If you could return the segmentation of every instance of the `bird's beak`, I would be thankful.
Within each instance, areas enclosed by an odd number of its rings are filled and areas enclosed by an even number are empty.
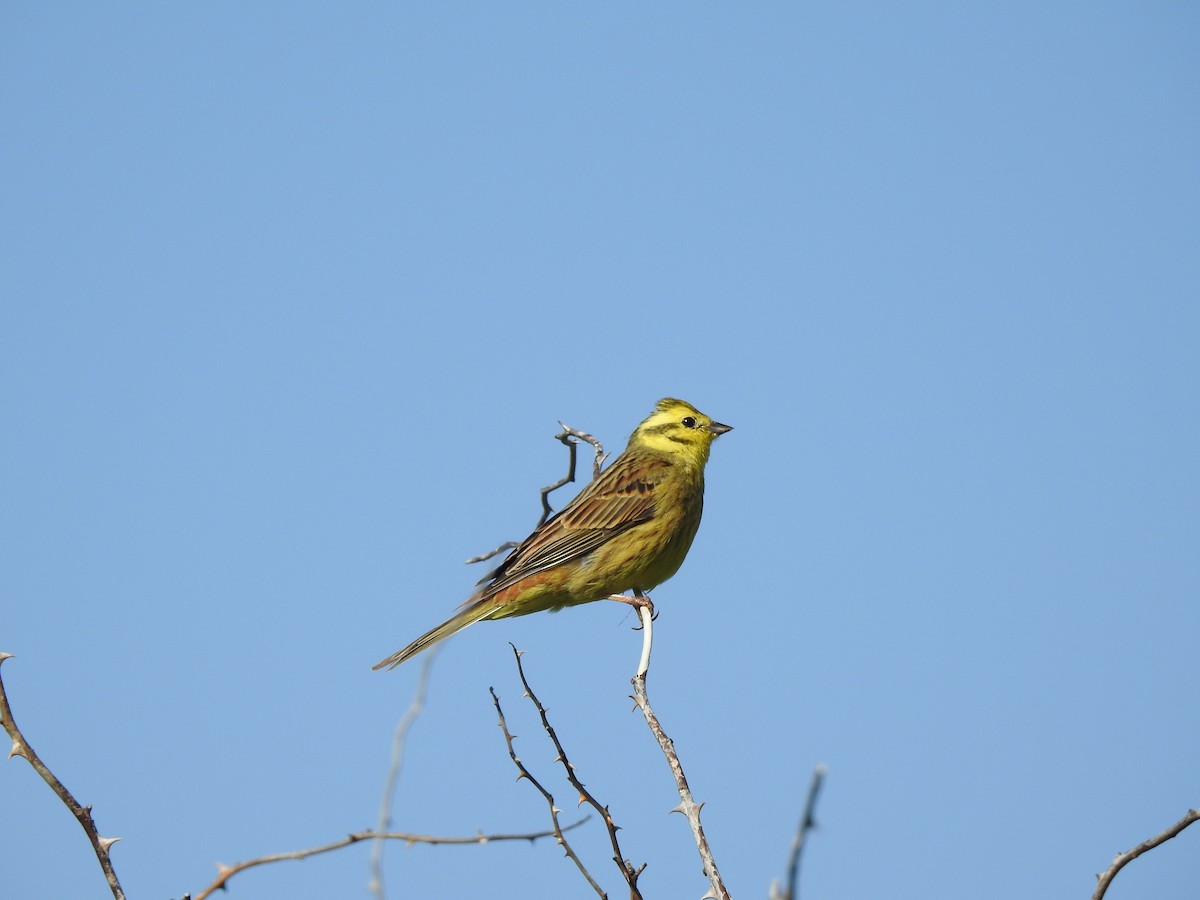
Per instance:
[[[720,435],[732,430],[732,427],[718,422],[712,422],[706,426],[706,430],[715,436]]]

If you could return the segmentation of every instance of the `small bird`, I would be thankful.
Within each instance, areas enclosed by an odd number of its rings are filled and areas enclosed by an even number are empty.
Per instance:
[[[682,400],[667,398],[659,401],[653,413],[634,430],[626,448],[604,471],[560,511],[545,521],[480,582],[481,587],[464,603],[456,615],[377,664],[372,669],[392,668],[475,622],[562,608],[602,599],[620,600],[638,605],[648,603],[647,592],[676,574],[695,537],[702,515],[705,467],[713,440],[732,428],[713,420]],[[631,589],[634,597],[622,596]]]

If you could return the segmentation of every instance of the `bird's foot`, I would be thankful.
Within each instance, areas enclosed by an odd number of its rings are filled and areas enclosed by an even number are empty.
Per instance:
[[[636,592],[632,597],[624,594],[616,594],[608,596],[606,599],[624,603],[636,609],[648,609],[651,615],[652,620],[657,619],[657,613],[651,598],[647,595],[640,592]],[[635,630],[640,630],[640,626],[634,629]]]

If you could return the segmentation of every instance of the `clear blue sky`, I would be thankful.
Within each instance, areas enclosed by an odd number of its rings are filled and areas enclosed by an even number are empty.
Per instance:
[[[113,856],[131,898],[175,898],[210,881],[214,863],[311,846],[374,823],[394,725],[410,701],[419,666],[376,674],[368,666],[451,613],[480,574],[461,560],[526,532],[538,516],[537,488],[563,474],[557,419],[596,433],[615,451],[661,395],[680,395],[736,429],[713,448],[705,522],[682,573],[662,587],[650,694],[687,767],[719,863],[736,898],[763,897],[785,858],[813,764],[830,766],[801,886],[807,898],[1087,897],[1110,858],[1200,805],[1197,645],[1200,611],[1200,12],[1190,3],[217,4],[9,3],[0,17],[0,383],[4,418],[0,636],[5,682],[29,739],[119,843]],[[412,732],[393,819],[398,829],[444,834],[543,829],[543,801],[513,776],[486,688],[497,687],[524,759],[572,805],[517,682],[507,641],[515,642],[586,784],[612,808],[647,897],[700,897],[706,886],[664,762],[626,697],[640,644],[626,609],[600,605],[470,628],[437,658],[427,712]],[[20,900],[107,895],[80,828],[20,760],[0,765],[0,893]],[[589,888],[551,845],[388,849],[388,897],[587,897]],[[366,897],[367,850],[358,848],[237,876],[229,897]],[[1200,833],[1194,829],[1124,871],[1109,898],[1194,898],[1200,877]],[[593,823],[576,847],[613,896],[622,894],[603,831]]]

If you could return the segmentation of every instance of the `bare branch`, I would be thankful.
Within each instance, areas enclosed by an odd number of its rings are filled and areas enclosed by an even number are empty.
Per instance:
[[[206,900],[214,891],[226,889],[226,883],[233,875],[250,868],[270,863],[292,860],[300,860],[342,848],[366,840],[398,840],[408,844],[447,845],[484,845],[489,843],[505,841],[528,841],[532,843],[541,838],[556,836],[556,830],[521,834],[483,834],[467,837],[442,837],[400,832],[366,830],[349,834],[346,838],[323,845],[303,850],[267,855],[228,866],[217,864],[219,876],[193,898],[190,894],[183,894],[183,900]],[[565,832],[581,825],[591,817],[585,817],[561,829]]]
[[[8,758],[19,756],[25,759],[49,786],[80,823],[88,837],[115,900],[124,900],[125,895],[111,861],[110,854],[111,845],[121,839],[101,837],[95,825],[90,806],[82,806],[43,762],[30,745],[16,724],[3,684],[0,677],[0,723],[13,742]],[[6,659],[11,658],[12,654],[0,652],[0,667]]]
[[[822,763],[817,765],[814,769],[801,819],[795,836],[791,845],[786,888],[781,891],[778,881],[773,882],[770,891],[770,900],[794,900],[798,895],[797,889],[800,858],[807,834],[815,828],[815,809],[817,798],[827,771],[826,765]]]
[[[680,812],[687,818],[701,859],[704,873],[710,883],[710,889],[704,896],[716,900],[729,900],[729,894],[720,876],[700,820],[700,811],[703,804],[697,804],[694,800],[672,740],[666,735],[650,704],[646,690],[646,673],[639,673],[632,681],[634,688],[633,701],[643,713],[645,719],[666,758],[677,785],[682,802],[671,812]],[[648,627],[652,616],[650,609],[641,606],[639,610],[644,627]]]
[[[622,853],[617,836],[618,827],[613,820],[606,805],[601,805],[578,778],[556,733],[549,721],[544,707],[530,686],[523,669],[521,660],[522,652],[510,644],[513,650],[520,678],[526,692],[538,713],[544,729],[553,743],[558,754],[557,761],[562,764],[569,782],[579,792],[579,803],[587,802],[599,813],[606,826],[614,854],[613,858],[629,887],[631,900],[642,900],[642,896],[637,886],[637,881],[646,864],[636,868],[632,864]]]
[[[1093,896],[1093,900],[1102,900],[1108,888],[1118,872],[1127,864],[1141,855],[1175,837],[1190,825],[1200,819],[1200,809],[1189,809],[1186,815],[1180,820],[1156,836],[1123,853],[1118,854],[1109,868],[1098,876],[1098,884]]]
[[[601,471],[603,464],[607,457],[602,444],[597,438],[590,434],[570,427],[560,421],[563,432],[555,437],[564,443],[568,443],[570,437],[577,438],[592,445],[594,449],[593,471],[592,480],[598,477]]]
[[[552,794],[542,786],[524,765],[515,752],[513,742],[516,737],[509,732],[499,700],[494,688],[489,688],[499,719],[498,723],[503,732],[508,752],[519,772],[518,779],[527,779],[542,794],[548,805],[552,822],[552,831],[558,844],[563,847],[565,855],[573,861],[580,872],[602,900],[607,900],[607,896],[590,874],[564,836],[558,817],[561,810],[556,806]]]
[[[553,512],[549,502],[549,494],[575,480],[575,471],[577,459],[577,439],[590,443],[595,449],[595,456],[593,466],[593,481],[600,473],[603,461],[606,457],[601,442],[590,434],[572,428],[560,421],[563,431],[554,436],[568,448],[569,452],[568,472],[562,479],[540,490],[543,512],[536,527],[541,527]]]
[[[412,701],[394,730],[391,759],[382,795],[376,832],[380,834],[387,830],[396,787],[402,767],[405,741],[408,732],[423,710],[432,666],[440,648],[436,647],[424,659]],[[368,890],[380,900],[384,900],[385,894],[382,875],[383,837],[377,837],[373,843],[370,862],[371,874]]]
[[[593,480],[599,476],[603,463],[607,457],[600,441],[588,433],[574,429],[560,422],[563,431],[554,437],[567,447],[569,452],[568,469],[567,473],[562,479],[541,489],[540,493],[543,512],[535,527],[541,527],[553,512],[549,502],[550,493],[574,481],[577,458],[577,442],[574,438],[588,442],[594,447]],[[519,542],[507,541],[490,551],[466,560],[464,564],[473,564],[488,560],[506,551],[519,546]]]

